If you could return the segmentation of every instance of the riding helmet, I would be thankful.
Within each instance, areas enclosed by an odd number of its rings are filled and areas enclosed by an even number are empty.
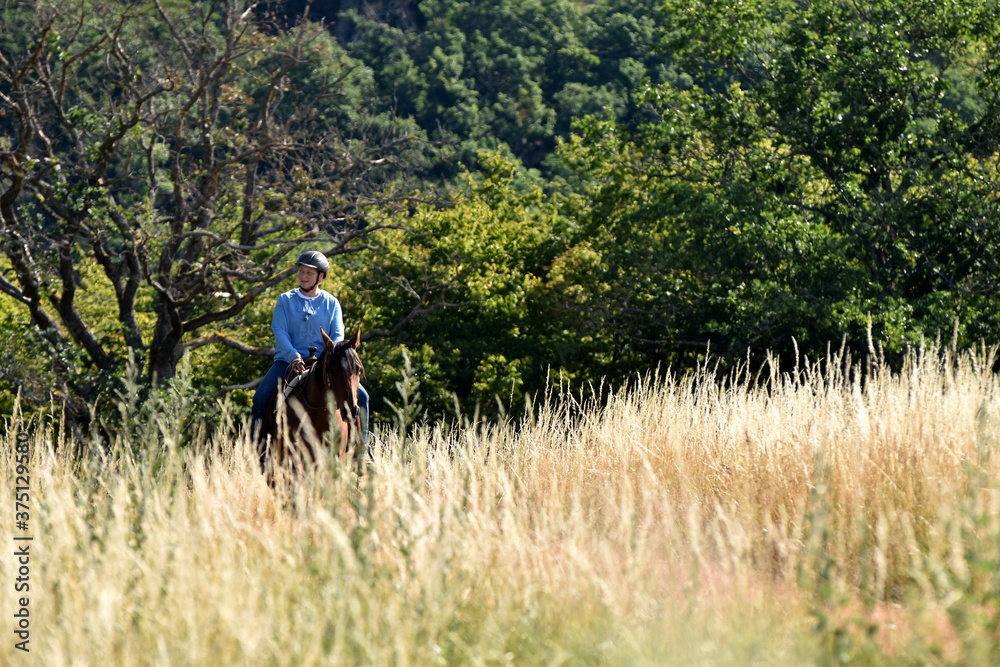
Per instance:
[[[313,268],[320,272],[325,276],[329,274],[329,264],[327,258],[321,253],[317,251],[308,251],[301,254],[295,264]]]

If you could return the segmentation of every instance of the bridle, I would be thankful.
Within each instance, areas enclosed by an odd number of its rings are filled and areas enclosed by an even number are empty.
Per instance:
[[[360,441],[360,407],[357,403],[355,389],[348,381],[345,389],[346,399],[337,408],[342,420],[346,423],[348,430],[347,438],[348,444],[357,437]],[[322,354],[318,363],[320,369],[313,368],[312,373],[316,375],[317,369],[321,378],[324,401],[328,392],[333,393],[336,399],[336,394],[331,377],[331,371],[333,367],[333,349]],[[297,397],[305,406],[307,410],[315,412],[326,409],[326,405],[316,406],[312,405],[308,399],[308,386],[304,386],[301,394]],[[307,382],[316,382],[311,377]]]

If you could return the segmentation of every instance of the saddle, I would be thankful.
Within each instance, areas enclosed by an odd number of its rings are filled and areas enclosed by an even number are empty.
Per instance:
[[[299,374],[295,374],[290,364],[285,373],[283,387],[283,394],[286,399],[292,394],[294,390],[306,380],[312,372],[318,359],[316,355],[317,347],[314,346],[309,348],[309,357],[302,360],[305,365],[305,370]]]

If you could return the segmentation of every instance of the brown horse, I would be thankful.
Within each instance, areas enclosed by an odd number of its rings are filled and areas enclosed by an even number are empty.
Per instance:
[[[295,466],[316,461],[315,446],[323,446],[329,433],[330,442],[334,444],[338,455],[346,454],[353,444],[359,459],[362,439],[360,411],[357,401],[358,382],[365,370],[356,351],[360,341],[360,328],[350,339],[336,343],[322,330],[324,349],[308,375],[290,394],[284,401],[284,409],[279,412],[281,391],[277,392],[268,408],[262,427],[263,445],[260,453],[262,466],[266,463],[268,437],[272,448],[271,454],[276,466],[286,465],[290,461]]]

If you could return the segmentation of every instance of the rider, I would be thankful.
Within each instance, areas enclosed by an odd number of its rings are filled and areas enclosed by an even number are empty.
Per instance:
[[[277,390],[279,380],[285,377],[289,365],[298,376],[306,369],[302,358],[311,346],[322,350],[324,345],[321,335],[321,327],[335,343],[344,339],[344,329],[342,311],[339,301],[329,293],[319,288],[319,284],[329,273],[328,259],[318,251],[308,251],[301,254],[296,262],[298,269],[298,287],[282,294],[277,299],[271,323],[276,343],[274,363],[257,388],[252,402],[252,421],[255,434],[264,417],[269,402]],[[362,418],[362,439],[366,444],[368,436],[368,393],[359,383],[357,396]]]

